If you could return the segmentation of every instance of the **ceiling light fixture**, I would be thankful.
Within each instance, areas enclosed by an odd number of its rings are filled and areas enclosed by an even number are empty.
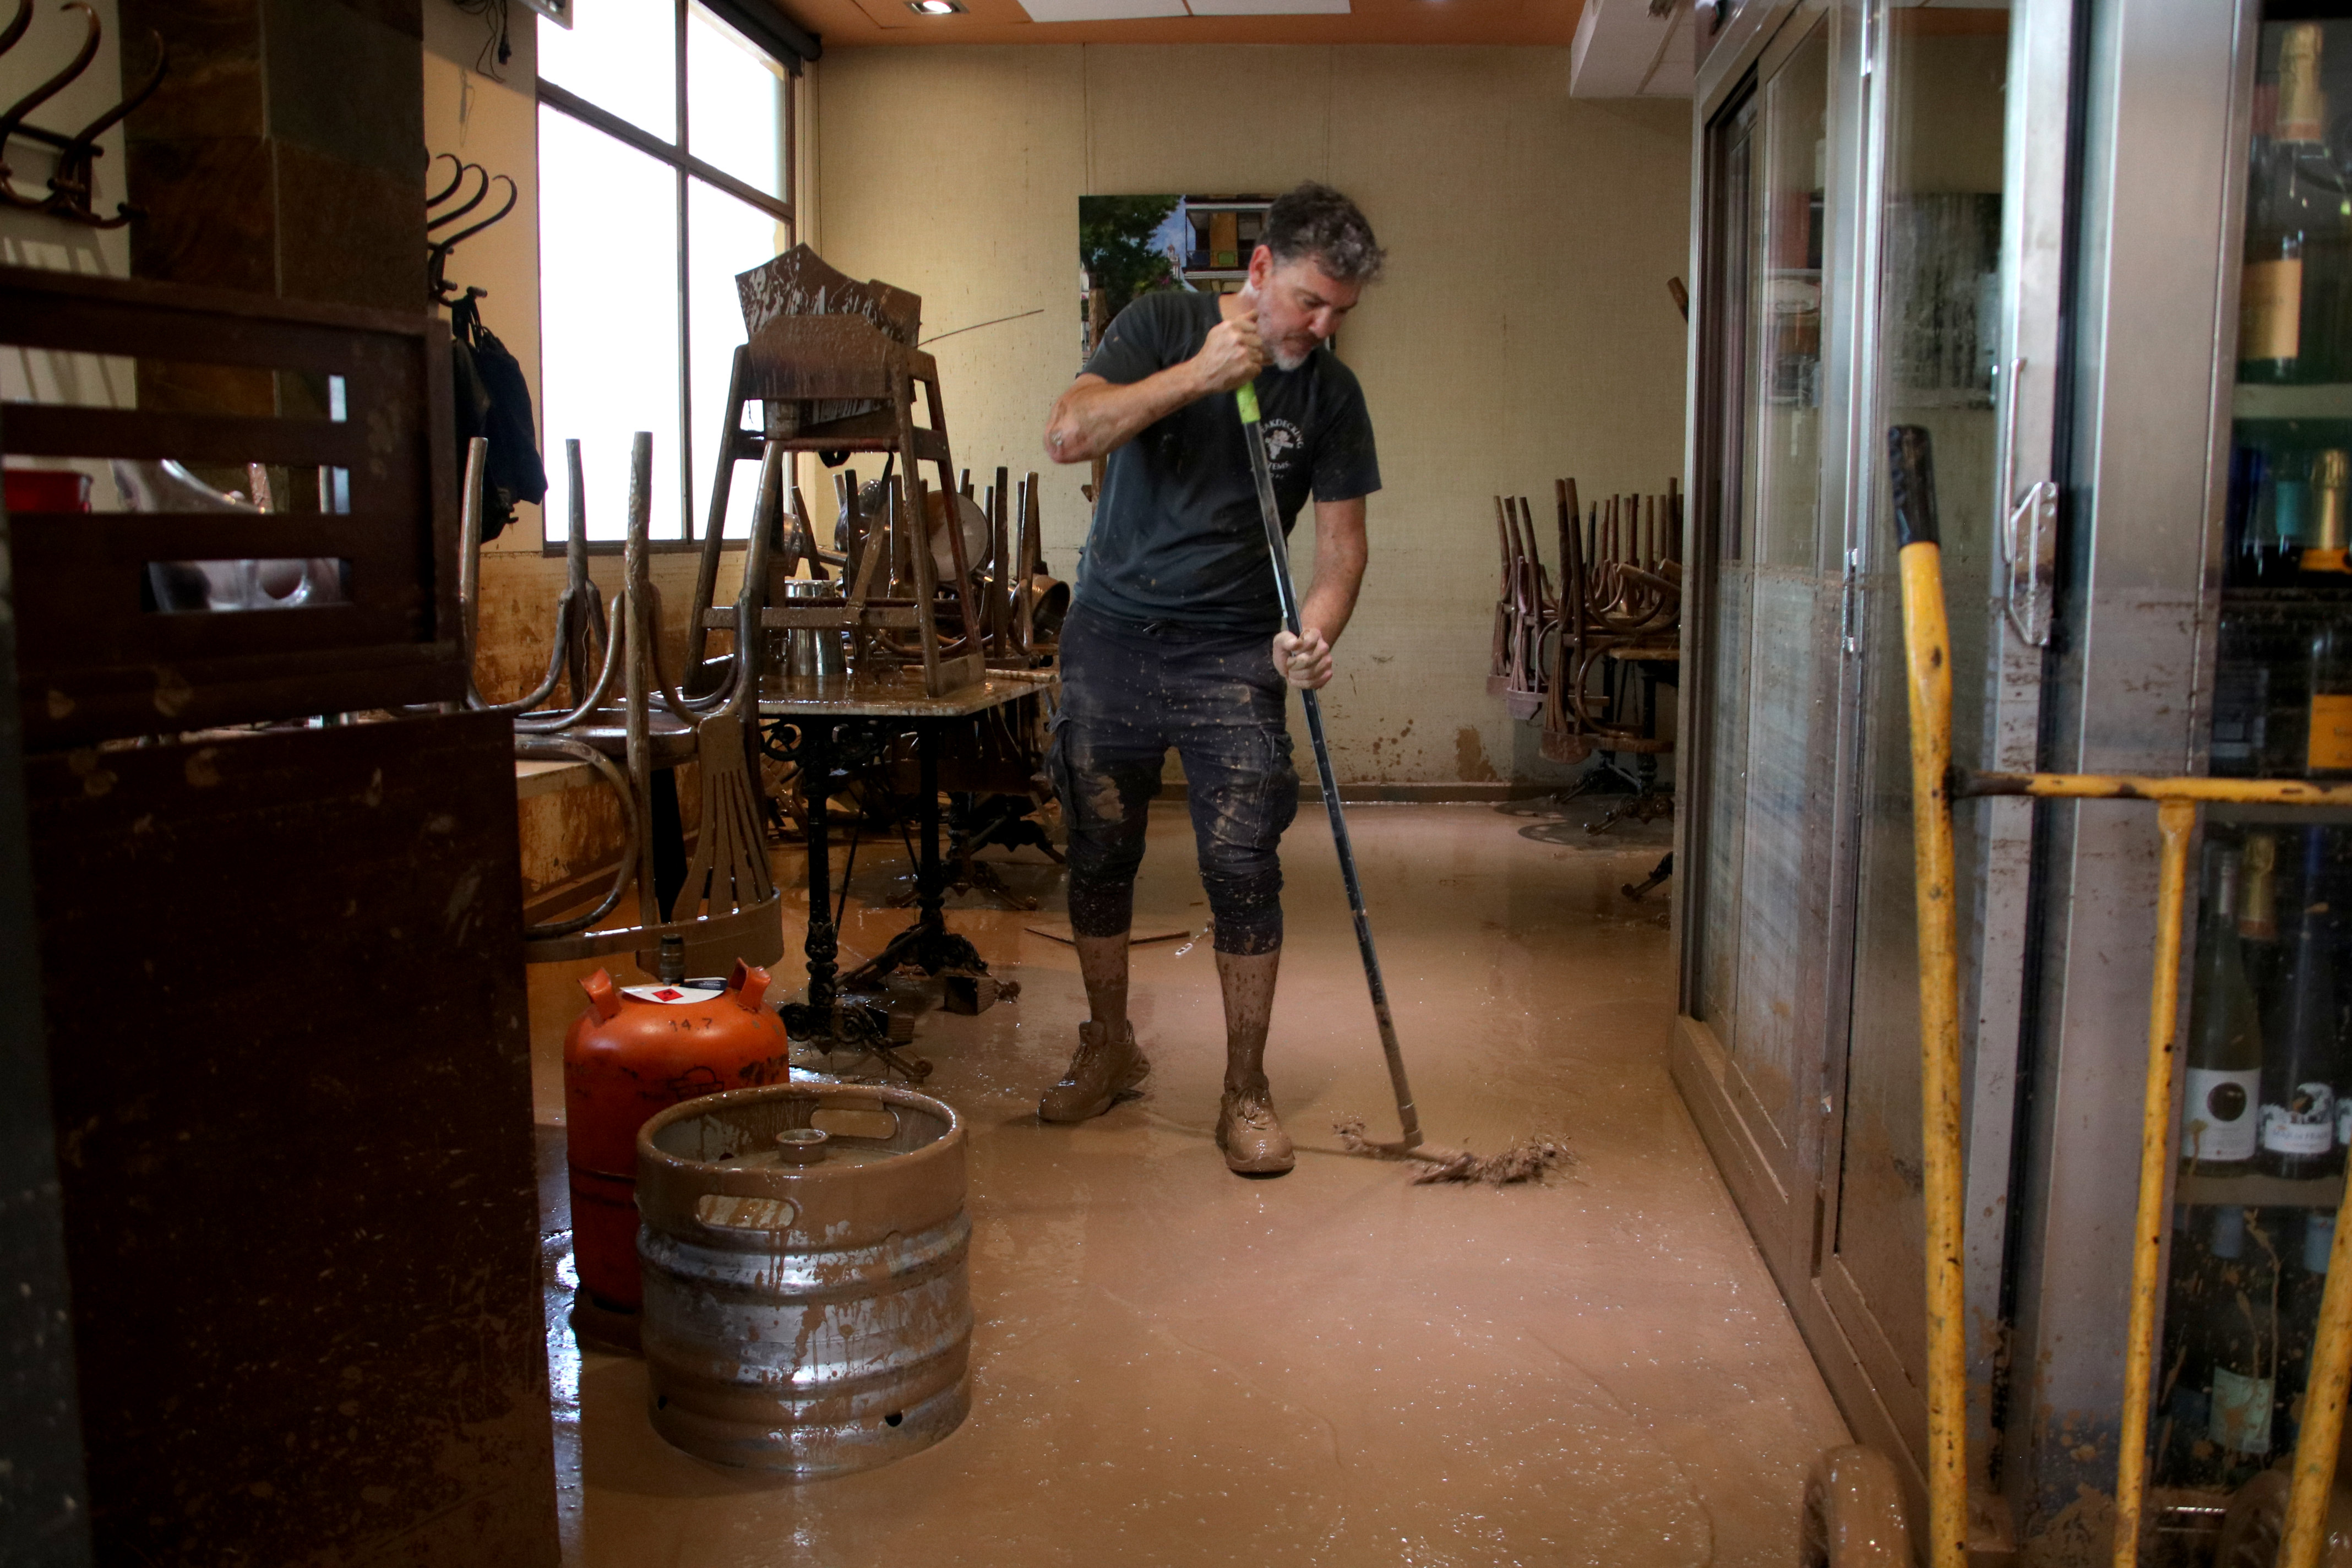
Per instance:
[[[936,16],[964,13],[967,9],[961,0],[908,0],[908,8],[919,15]]]

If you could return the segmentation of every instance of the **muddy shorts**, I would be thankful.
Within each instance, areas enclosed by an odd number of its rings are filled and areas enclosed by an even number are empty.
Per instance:
[[[1063,808],[1068,837],[1069,914],[1075,932],[1087,937],[1116,936],[1130,929],[1135,877],[1143,855],[1148,804],[1160,794],[1164,753],[1174,746],[1184,769],[1201,874],[1214,921],[1216,950],[1242,955],[1278,949],[1283,934],[1277,842],[1296,816],[1300,788],[1286,724],[1286,686],[1270,660],[1271,635],[1114,619],[1080,606],[1069,614],[1060,643],[1062,697],[1053,725],[1047,766]]]

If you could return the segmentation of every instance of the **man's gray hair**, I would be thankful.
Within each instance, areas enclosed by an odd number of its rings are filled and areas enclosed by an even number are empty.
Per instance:
[[[1277,261],[1289,262],[1311,257],[1330,278],[1347,283],[1368,284],[1378,279],[1385,261],[1385,252],[1377,243],[1368,221],[1353,202],[1329,186],[1307,181],[1274,201],[1268,213],[1263,238]]]

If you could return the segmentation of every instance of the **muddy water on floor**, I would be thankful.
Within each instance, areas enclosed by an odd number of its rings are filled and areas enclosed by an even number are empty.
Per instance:
[[[1402,1037],[1430,1137],[1491,1151],[1530,1131],[1564,1135],[1580,1164],[1545,1189],[1414,1189],[1396,1168],[1341,1153],[1328,1128],[1337,1114],[1365,1114],[1382,1136],[1394,1118],[1328,837],[1309,812],[1287,844],[1289,937],[1266,1068],[1301,1159],[1288,1177],[1248,1182],[1226,1173],[1213,1142],[1223,1047],[1209,945],[1138,950],[1133,1016],[1156,1068],[1148,1096],[1079,1128],[1039,1125],[1034,1098],[1065,1065],[1085,1007],[1071,949],[1023,930],[1041,917],[973,910],[951,918],[1024,994],[977,1017],[928,1015],[917,1047],[938,1067],[928,1085],[971,1121],[974,1404],[963,1428],[927,1452],[874,1473],[793,1488],[718,1469],[666,1447],[646,1425],[643,1368],[619,1357],[582,1357],[570,1561],[588,1564],[969,1563],[1784,1564],[1794,1561],[1795,1501],[1804,1465],[1844,1432],[1664,1073],[1673,981],[1662,901],[1631,905],[1616,890],[1648,873],[1657,849],[1552,845],[1519,836],[1524,821],[1475,805],[1363,807],[1350,816]],[[1180,809],[1155,811],[1138,917],[1198,925],[1189,826]],[[576,985],[552,973],[532,985],[541,1079],[551,1081]],[[854,918],[844,943],[871,951],[905,915]],[[880,890],[891,865],[861,858],[857,891]]]

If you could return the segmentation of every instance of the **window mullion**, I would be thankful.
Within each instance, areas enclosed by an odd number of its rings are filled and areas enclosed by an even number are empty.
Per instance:
[[[689,138],[687,0],[674,0],[674,79],[678,162],[675,171],[677,229],[675,329],[678,345],[678,473],[681,489],[681,540],[691,542],[697,538],[693,502],[691,431],[694,420],[689,302],[691,247],[687,161],[691,155]]]

